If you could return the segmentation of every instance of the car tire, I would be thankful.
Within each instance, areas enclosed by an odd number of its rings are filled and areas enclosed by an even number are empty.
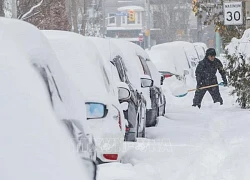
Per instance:
[[[147,118],[151,120],[149,120],[147,121],[146,126],[147,127],[152,127],[156,126],[158,118],[159,111],[158,108],[156,109],[151,109],[147,111]]]

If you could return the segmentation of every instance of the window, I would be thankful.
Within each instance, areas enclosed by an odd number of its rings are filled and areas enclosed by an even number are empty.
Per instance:
[[[149,75],[151,78],[151,74],[147,64],[145,60],[145,59],[140,56],[138,56],[140,60],[143,70],[145,75]]]
[[[46,86],[47,91],[49,95],[49,97],[53,108],[52,92],[49,85],[49,81],[47,73],[45,69],[45,68],[39,66],[35,64],[34,65],[35,69],[37,69],[41,76],[44,81],[44,82]]]
[[[100,68],[102,69],[103,76],[106,89],[107,89],[107,92],[110,92],[110,81],[108,77],[108,75],[104,67]]]
[[[127,70],[121,56],[116,56],[113,60],[113,62],[115,66],[116,67],[121,81],[126,83],[130,83],[129,82],[126,72],[127,72]]]
[[[108,16],[108,24],[111,25],[116,25],[116,14],[112,13],[109,13]]]
[[[121,16],[121,24],[126,24],[126,18],[128,17],[124,16]]]
[[[34,64],[34,67],[38,70],[44,81],[46,85],[51,102],[53,108],[56,101],[60,101],[63,102],[62,98],[57,85],[52,73],[49,67],[50,66],[42,67],[36,64]]]

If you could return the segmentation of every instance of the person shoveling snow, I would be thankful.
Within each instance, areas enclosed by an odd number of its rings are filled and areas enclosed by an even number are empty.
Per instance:
[[[214,48],[211,48],[207,49],[205,58],[201,61],[199,63],[195,71],[197,83],[197,89],[193,100],[193,104],[192,106],[200,108],[202,100],[207,90],[210,94],[214,102],[215,103],[219,102],[221,106],[223,104],[223,100],[220,94],[219,89],[218,83],[216,75],[217,71],[218,70],[221,75],[223,81],[223,85],[227,87],[227,82],[226,73],[220,60],[216,58],[215,59],[216,53]],[[209,86],[211,85],[215,85],[215,86],[207,88],[201,89],[199,89],[205,86]]]

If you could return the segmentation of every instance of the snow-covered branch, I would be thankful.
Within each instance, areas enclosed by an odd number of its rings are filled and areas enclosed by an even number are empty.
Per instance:
[[[20,17],[21,20],[27,19],[25,18],[32,13],[35,9],[42,5],[42,4],[44,0],[41,0],[37,5],[33,6],[30,10]]]
[[[27,16],[23,18],[21,19],[24,20],[34,17],[32,16],[35,16],[40,13],[42,12],[40,11],[39,11],[35,13],[30,15],[31,16]]]

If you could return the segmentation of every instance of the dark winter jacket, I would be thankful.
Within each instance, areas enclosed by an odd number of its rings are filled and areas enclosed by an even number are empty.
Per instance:
[[[214,61],[210,61],[206,56],[202,61],[200,61],[196,69],[195,75],[196,74],[197,85],[198,89],[199,87],[211,85],[216,84],[218,83],[216,75],[217,71],[218,70],[222,77],[223,82],[227,84],[226,73],[220,60],[216,58],[215,59]]]

